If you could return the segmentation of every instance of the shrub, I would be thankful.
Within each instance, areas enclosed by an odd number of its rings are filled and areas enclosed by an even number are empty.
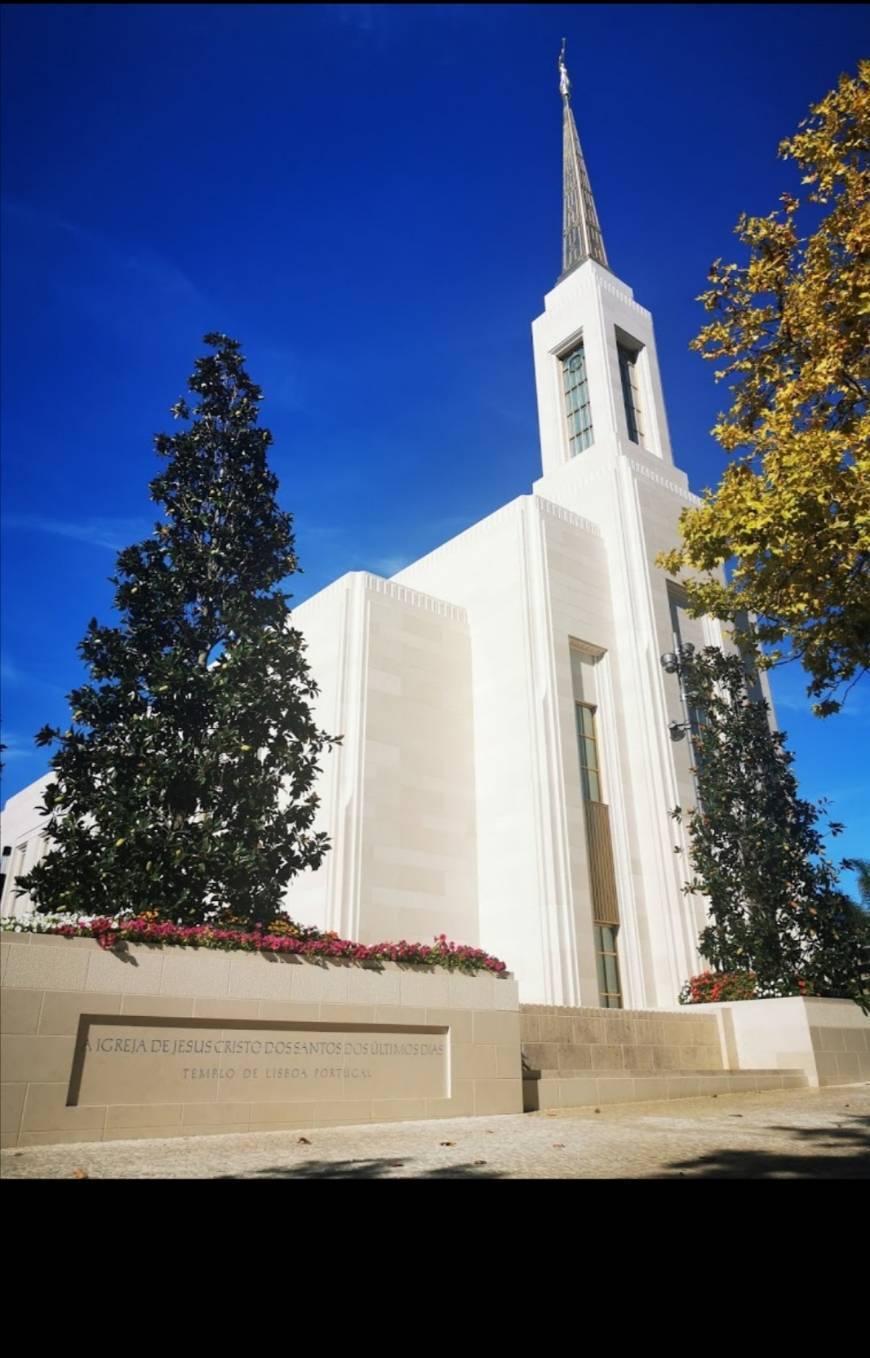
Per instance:
[[[683,987],[679,996],[679,1003],[684,1005],[733,1001],[781,996],[811,996],[814,992],[812,983],[797,977],[787,983],[781,983],[774,987],[761,985],[755,972],[749,971],[723,972],[707,971],[691,978]]]
[[[394,962],[411,965],[442,968],[472,974],[485,970],[497,975],[506,973],[506,963],[481,950],[449,941],[443,933],[430,944],[412,943],[404,940],[366,945],[340,939],[337,935],[292,925],[292,921],[278,921],[274,931],[261,926],[245,929],[222,927],[215,924],[187,925],[130,915],[87,917],[37,915],[29,917],[8,917],[0,919],[0,931],[51,934],[66,937],[91,937],[107,951],[121,952],[131,943],[301,955],[313,960],[370,963]],[[287,931],[288,927],[298,930],[295,934]]]

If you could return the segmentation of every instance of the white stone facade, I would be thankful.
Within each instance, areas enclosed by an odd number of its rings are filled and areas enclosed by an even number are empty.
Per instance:
[[[44,838],[40,833],[42,821],[39,810],[46,786],[52,775],[46,775],[6,800],[0,820],[0,840],[2,844],[1,872],[3,876],[0,886],[0,915],[4,916],[28,913],[34,907],[27,894],[16,895],[14,888],[16,878],[29,872],[41,858],[47,846]]]

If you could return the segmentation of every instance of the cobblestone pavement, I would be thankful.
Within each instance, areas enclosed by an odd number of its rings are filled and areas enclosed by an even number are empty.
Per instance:
[[[416,1179],[721,1178],[870,1178],[870,1084],[782,1093],[753,1093],[688,1100],[530,1114],[205,1137],[62,1145],[4,1151],[1,1170],[3,1179],[245,1179],[412,1178]]]

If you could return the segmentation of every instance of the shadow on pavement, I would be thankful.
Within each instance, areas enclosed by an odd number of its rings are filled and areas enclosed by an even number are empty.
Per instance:
[[[379,1179],[396,1176],[389,1171],[400,1169],[405,1170],[413,1161],[397,1159],[310,1160],[295,1164],[279,1165],[243,1173],[215,1176],[220,1179],[322,1179]],[[458,1164],[401,1175],[418,1179],[500,1179],[505,1177],[501,1172],[469,1164]]]
[[[651,1177],[672,1179],[677,1177],[742,1179],[783,1177],[809,1179],[870,1179],[870,1117],[853,1117],[836,1127],[806,1128],[772,1126],[767,1130],[788,1134],[796,1140],[814,1146],[814,1150],[793,1153],[755,1149],[722,1149],[691,1160],[675,1162]],[[852,1153],[844,1153],[844,1147],[848,1147]]]

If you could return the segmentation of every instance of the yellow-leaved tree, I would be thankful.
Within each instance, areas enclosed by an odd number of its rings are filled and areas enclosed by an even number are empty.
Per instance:
[[[712,433],[732,457],[716,490],[705,492],[701,505],[681,515],[682,547],[659,557],[659,565],[685,579],[691,610],[734,623],[737,639],[761,647],[766,666],[798,657],[807,671],[814,713],[825,716],[839,709],[846,691],[870,668],[870,162],[870,61],[861,61],[857,75],[841,77],[837,88],[811,109],[796,135],[780,144],[779,155],[798,164],[804,197],[781,194],[782,208],[765,217],[740,216],[735,232],[750,254],[746,264],[713,262],[709,290],[699,299],[713,316],[690,346],[720,365],[715,378],[732,378],[730,410],[720,415]],[[724,583],[720,568],[727,563],[730,577]]]

